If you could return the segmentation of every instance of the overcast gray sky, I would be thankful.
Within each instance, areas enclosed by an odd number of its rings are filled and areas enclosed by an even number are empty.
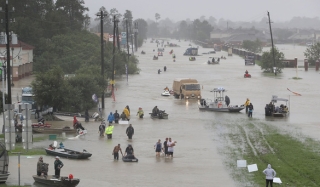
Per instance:
[[[169,18],[175,21],[184,20],[188,18],[192,20],[204,16],[208,17],[212,16],[218,19],[222,18],[231,20],[232,21],[260,21],[263,17],[267,15],[267,11],[269,11],[273,21],[288,21],[293,17],[297,16],[304,17],[320,17],[320,0],[84,0],[85,6],[89,8],[89,14],[92,18],[96,18],[95,13],[98,12],[99,8],[103,6],[108,10],[115,7],[122,15],[127,10],[131,10],[134,18],[153,19],[155,18],[155,13],[159,13],[161,15],[161,19]]]

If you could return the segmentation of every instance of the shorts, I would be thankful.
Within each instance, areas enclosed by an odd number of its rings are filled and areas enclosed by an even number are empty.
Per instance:
[[[173,152],[169,152],[166,154],[171,155],[173,156]]]
[[[156,149],[155,152],[161,152],[161,149]]]

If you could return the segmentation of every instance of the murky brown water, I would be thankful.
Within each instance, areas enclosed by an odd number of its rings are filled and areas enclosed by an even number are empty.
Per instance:
[[[104,112],[105,116],[111,111],[122,111],[126,104],[130,106],[132,116],[131,121],[136,131],[132,141],[128,141],[125,132],[127,125],[115,125],[112,141],[98,136],[98,122],[83,123],[89,132],[86,136],[72,140],[67,139],[63,141],[66,146],[72,148],[85,149],[94,154],[89,160],[79,160],[61,159],[65,165],[62,171],[62,175],[72,174],[81,179],[79,186],[192,186],[236,186],[223,163],[224,158],[218,153],[217,148],[221,145],[215,139],[217,134],[212,127],[213,123],[226,124],[250,121],[243,111],[237,114],[206,112],[200,112],[197,107],[197,101],[187,101],[159,96],[165,86],[171,87],[174,78],[196,78],[203,87],[202,94],[203,98],[213,98],[212,89],[216,87],[223,87],[228,90],[227,95],[231,98],[231,105],[243,104],[248,96],[254,105],[253,120],[282,127],[290,131],[301,132],[314,138],[318,138],[317,134],[320,130],[318,116],[320,105],[319,95],[320,91],[319,82],[319,73],[312,69],[307,72],[299,68],[297,75],[303,79],[299,80],[291,79],[296,76],[296,69],[285,69],[283,74],[276,77],[263,75],[259,66],[244,66],[244,60],[237,56],[227,57],[227,60],[221,60],[219,65],[209,65],[205,62],[209,56],[218,57],[222,55],[227,56],[227,52],[218,52],[217,54],[200,56],[193,62],[188,61],[188,57],[182,55],[190,42],[179,42],[175,40],[169,41],[181,45],[179,48],[166,48],[165,54],[156,61],[151,60],[154,54],[153,49],[157,49],[156,44],[148,42],[139,50],[139,66],[142,71],[137,75],[130,75],[128,84],[125,77],[116,82],[116,103],[111,98],[107,98]],[[265,118],[264,113],[264,105],[270,102],[272,94],[281,97],[290,98],[290,107],[291,115],[286,119]],[[165,137],[171,137],[178,142],[175,151],[173,159],[159,158],[155,157],[153,146],[160,137],[163,143]],[[114,146],[120,142],[124,150],[128,143],[132,143],[139,161],[138,163],[125,163],[121,161],[113,161],[112,151]],[[21,155],[21,184],[34,182],[31,175],[36,173],[36,167],[37,157],[31,158]],[[169,113],[169,120],[153,120],[147,115],[155,105]],[[7,184],[17,184],[17,157],[10,157],[10,176]],[[144,119],[138,119],[135,115],[140,105],[144,109],[146,115]],[[53,167],[54,157],[45,155],[44,161],[50,163],[49,173],[53,173]],[[28,84],[28,80],[15,83],[14,92],[20,92],[20,87]],[[72,118],[63,118],[68,121],[54,123],[58,126],[71,125]],[[48,140],[40,143],[34,143],[34,147],[45,147],[51,142]],[[244,70],[248,70],[252,77],[251,79],[243,79]],[[174,63],[168,52],[173,49],[177,57]],[[295,96],[286,89],[288,88],[303,95]],[[167,66],[167,72],[157,73],[158,68],[163,70],[163,66]],[[211,50],[199,48],[199,54]],[[141,49],[145,51],[147,55],[140,55]],[[33,186],[42,186],[37,183]]]

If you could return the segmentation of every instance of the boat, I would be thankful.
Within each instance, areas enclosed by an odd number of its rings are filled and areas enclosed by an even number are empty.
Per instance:
[[[4,143],[5,142],[0,142],[0,183],[5,183],[7,181],[8,177],[10,174],[10,172],[8,172],[9,158],[8,153],[6,149],[6,147]]]
[[[154,60],[158,60],[158,57],[154,56],[153,59]]]
[[[244,76],[244,78],[251,78],[251,75],[247,73],[245,73]]]
[[[80,183],[80,179],[76,178],[69,179],[69,177],[63,176],[57,178],[53,175],[43,176],[33,175],[35,182],[41,183],[49,186],[62,187],[75,187]]]
[[[63,132],[72,134],[76,134],[77,132],[77,130],[69,127],[67,126],[63,128],[48,128],[44,127],[34,128],[32,129],[34,133],[52,134],[61,134]]]
[[[46,153],[50,155],[62,157],[74,159],[86,159],[92,156],[92,154],[88,152],[87,152],[84,148],[82,152],[80,151],[76,151],[71,149],[63,148],[56,148],[48,147],[50,148],[45,148]]]
[[[232,105],[227,106],[225,103],[225,99],[224,95],[225,89],[220,87],[221,88],[215,88],[210,92],[214,92],[214,102],[210,99],[201,99],[200,101],[199,110],[211,111],[220,112],[239,112],[245,108],[245,106],[243,105],[236,105],[232,106]]]
[[[166,111],[162,110],[164,111],[160,110],[159,109],[159,114],[157,115],[153,115],[153,113],[149,113],[152,119],[157,119],[155,118],[160,119],[168,119],[168,114],[164,112]]]
[[[288,101],[290,106],[290,103],[288,99],[283,98],[279,98],[277,97],[279,96],[273,95],[270,103],[265,105],[265,116],[282,117],[287,117],[290,113],[288,107]],[[280,106],[275,106],[275,102],[276,104],[277,102],[281,102],[286,103],[286,105],[282,104],[278,105]]]
[[[220,60],[220,58],[217,58],[217,60],[213,57],[209,57],[207,63],[210,64],[219,64]]]
[[[136,158],[132,159],[128,158],[125,156],[126,157],[122,157],[122,160],[125,162],[138,162],[138,159]]]
[[[165,90],[164,89],[163,93],[160,94],[163,96],[170,96],[171,95],[170,92],[171,91]]]

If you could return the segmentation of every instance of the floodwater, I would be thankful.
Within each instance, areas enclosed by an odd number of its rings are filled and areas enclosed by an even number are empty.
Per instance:
[[[220,153],[221,144],[217,139],[217,129],[213,128],[214,124],[242,123],[246,121],[257,122],[277,126],[296,133],[301,133],[319,140],[318,133],[320,129],[318,115],[320,107],[319,92],[319,73],[312,69],[306,72],[302,69],[284,69],[282,74],[275,76],[263,74],[259,66],[245,66],[243,59],[235,55],[229,58],[226,52],[219,52],[215,54],[198,56],[194,62],[188,61],[188,57],[182,55],[190,43],[186,41],[167,40],[182,47],[165,48],[164,56],[157,61],[152,60],[153,55],[156,54],[157,46],[149,40],[138,51],[140,74],[130,75],[128,83],[125,76],[116,82],[116,102],[109,98],[105,99],[104,117],[106,118],[110,111],[122,111],[125,106],[129,104],[131,111],[131,122],[135,130],[133,141],[128,141],[125,132],[127,125],[115,125],[113,139],[99,138],[98,131],[99,122],[82,123],[88,130],[88,134],[77,139],[64,139],[63,142],[66,147],[80,149],[85,149],[94,155],[88,160],[75,160],[60,158],[65,165],[62,169],[61,175],[67,175],[71,173],[77,178],[81,178],[80,187],[95,186],[230,186],[240,186],[234,182],[226,165],[224,155]],[[244,111],[237,113],[217,113],[198,110],[198,102],[194,100],[187,101],[159,95],[166,86],[172,87],[174,78],[196,78],[202,86],[202,98],[213,98],[212,89],[218,87],[223,87],[228,90],[226,94],[230,97],[231,105],[242,105],[248,97],[254,106],[253,119],[248,119]],[[264,114],[264,105],[270,102],[272,95],[290,99],[290,116],[286,119],[266,118]],[[36,165],[38,157],[29,158],[24,154],[21,158],[21,184],[30,183],[34,186],[42,186],[33,182],[32,175],[36,173]],[[125,163],[121,161],[114,161],[111,154],[114,146],[120,143],[123,151],[128,143],[132,144],[139,163]],[[165,157],[156,158],[153,146],[158,139],[163,140],[167,137],[171,137],[176,143],[173,160]],[[11,156],[9,170],[11,174],[6,184],[18,184],[17,156]],[[152,120],[148,114],[155,105],[169,114],[169,120]],[[208,65],[206,62],[209,56],[218,57],[227,56],[227,60],[221,60],[219,65]],[[50,163],[49,173],[53,174],[54,156],[44,156],[44,162]],[[59,126],[71,125],[72,118],[64,117],[62,122],[55,122],[54,125]],[[135,115],[140,105],[145,113],[145,119],[139,119]],[[46,147],[52,141],[47,140],[34,143],[34,147]],[[27,80],[16,82],[15,91],[20,93],[20,87],[28,84]],[[169,53],[172,48],[177,57],[174,63]],[[253,77],[249,79],[243,78],[246,69]],[[199,47],[199,55],[212,49],[204,49]],[[164,66],[168,66],[166,72],[157,73],[158,68],[162,70]],[[287,90],[287,88],[303,95],[296,96]],[[303,79],[297,80],[291,78],[297,76]],[[140,54],[141,50],[146,51],[145,55]]]

